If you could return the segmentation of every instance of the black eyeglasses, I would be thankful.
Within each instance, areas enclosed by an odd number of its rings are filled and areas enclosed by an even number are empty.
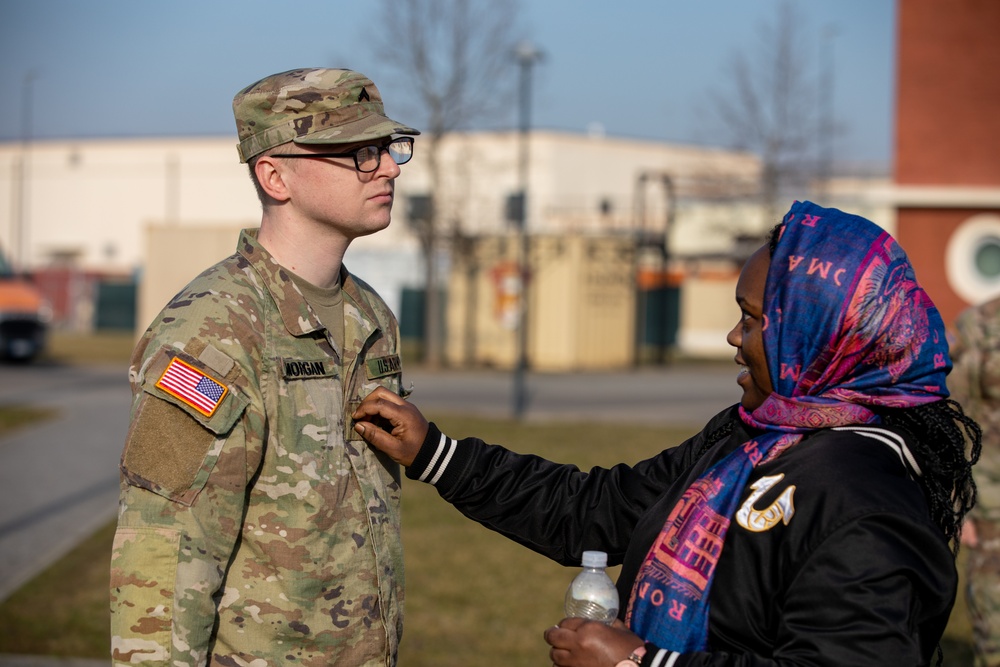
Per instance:
[[[331,153],[276,154],[272,157],[285,158],[334,158],[353,157],[357,171],[364,173],[370,173],[376,171],[380,166],[381,153],[386,150],[397,165],[403,165],[410,160],[413,154],[413,145],[414,141],[412,137],[400,137],[380,145],[369,145],[347,152]]]

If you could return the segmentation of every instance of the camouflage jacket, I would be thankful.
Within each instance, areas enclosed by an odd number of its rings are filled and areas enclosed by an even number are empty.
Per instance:
[[[978,501],[971,515],[978,519],[1000,522],[1000,298],[966,310],[957,318],[955,329],[955,339],[951,351],[954,367],[948,379],[948,385],[954,399],[961,403],[965,412],[975,419],[983,430],[981,458],[972,471],[977,485]]]
[[[115,665],[322,665],[395,665],[402,624],[403,573],[399,518],[399,467],[364,443],[353,431],[349,413],[378,384],[399,392],[398,324],[373,289],[342,271],[346,349],[340,351],[286,274],[257,242],[255,229],[242,232],[236,254],[205,271],[171,300],[139,341],[129,370],[133,393],[131,423],[121,462],[121,499],[111,567],[111,635]]]

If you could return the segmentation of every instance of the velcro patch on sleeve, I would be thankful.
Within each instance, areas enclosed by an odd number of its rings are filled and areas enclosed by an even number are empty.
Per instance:
[[[185,404],[191,407],[207,417],[212,416],[228,392],[228,388],[220,381],[212,377],[207,373],[174,356],[155,385],[159,389],[173,396]]]
[[[194,419],[182,408],[165,400],[145,394],[130,427],[121,463],[121,472],[131,485],[146,489],[172,500],[190,505],[198,495],[204,483],[203,469],[208,470],[211,466],[206,464],[217,436]]]

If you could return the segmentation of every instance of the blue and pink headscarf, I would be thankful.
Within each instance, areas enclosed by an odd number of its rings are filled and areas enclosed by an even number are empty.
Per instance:
[[[904,251],[888,233],[864,218],[804,202],[796,202],[785,217],[767,275],[764,299],[763,339],[774,392],[752,414],[739,407],[742,421],[764,432],[715,464],[685,492],[669,516],[640,569],[629,602],[626,620],[633,632],[660,647],[682,652],[706,648],[711,584],[728,528],[754,466],[773,459],[816,429],[878,422],[874,407],[906,408],[947,398],[945,379],[951,367],[943,322],[934,304],[916,281],[914,271]]]

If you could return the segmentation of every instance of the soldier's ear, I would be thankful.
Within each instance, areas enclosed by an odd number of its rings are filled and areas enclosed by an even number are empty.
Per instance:
[[[264,192],[273,199],[280,202],[288,200],[290,196],[286,181],[286,176],[291,168],[290,161],[284,161],[276,159],[268,155],[261,155],[254,164],[254,169],[257,180]]]

